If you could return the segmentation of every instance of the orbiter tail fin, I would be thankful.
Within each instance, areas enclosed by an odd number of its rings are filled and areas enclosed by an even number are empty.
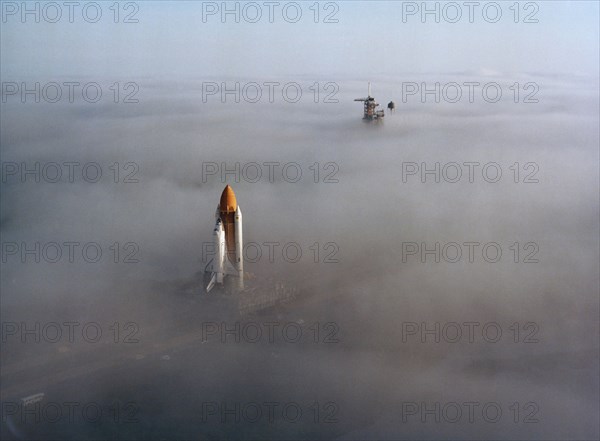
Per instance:
[[[210,292],[215,285],[216,282],[217,274],[213,272],[212,275],[211,279],[209,283],[206,288],[206,293]]]

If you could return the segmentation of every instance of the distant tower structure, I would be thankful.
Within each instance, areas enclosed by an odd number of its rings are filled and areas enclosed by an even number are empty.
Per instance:
[[[368,96],[365,98],[358,98],[353,101],[359,101],[364,102],[364,112],[363,119],[370,120],[376,120],[385,116],[384,110],[378,110],[376,109],[379,105],[371,95],[371,84],[369,81],[368,86]]]
[[[395,103],[392,101],[390,101],[387,106],[387,109],[388,107],[390,113],[393,113],[395,109]]]

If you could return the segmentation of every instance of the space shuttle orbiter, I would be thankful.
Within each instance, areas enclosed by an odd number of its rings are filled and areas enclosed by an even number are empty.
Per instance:
[[[238,290],[244,290],[243,249],[242,220],[241,208],[237,205],[236,197],[231,187],[228,184],[223,191],[215,214],[216,222],[213,235],[215,254],[212,260],[207,264],[205,271],[210,273],[210,280],[206,288],[209,293],[216,284],[224,285],[226,278],[233,279],[232,287]]]

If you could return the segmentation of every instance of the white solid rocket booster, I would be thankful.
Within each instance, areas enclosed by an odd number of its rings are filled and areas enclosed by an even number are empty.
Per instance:
[[[243,254],[243,227],[242,223],[243,221],[241,209],[238,204],[236,211],[234,220],[235,244],[235,254],[236,264],[235,266],[238,272],[238,289],[244,289],[244,283],[243,279],[244,275]]]

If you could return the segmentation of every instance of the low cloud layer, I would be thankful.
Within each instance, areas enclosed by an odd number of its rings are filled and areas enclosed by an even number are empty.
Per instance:
[[[338,323],[341,343],[330,348],[283,348],[276,363],[285,373],[270,383],[252,346],[228,346],[212,354],[210,376],[221,369],[233,381],[222,393],[233,399],[260,400],[269,386],[273,396],[306,398],[305,389],[326,391],[340,406],[348,424],[330,429],[306,428],[312,435],[348,439],[447,438],[595,438],[598,434],[598,88],[597,81],[588,78],[462,74],[453,76],[373,79],[373,93],[383,106],[394,99],[397,111],[378,124],[361,122],[362,103],[351,101],[366,94],[364,82],[338,81],[337,103],[315,103],[310,94],[299,102],[223,103],[215,96],[202,103],[202,81],[187,81],[181,85],[149,79],[139,83],[139,104],[90,103],[22,104],[15,99],[2,105],[1,241],[21,244],[79,242],[101,244],[104,258],[91,264],[77,254],[74,261],[22,263],[19,254],[7,255],[2,265],[2,321],[68,320],[137,321],[143,331],[164,322],[173,327],[168,336],[178,335],[182,311],[193,304],[203,318],[201,292],[186,297],[179,288],[203,268],[203,243],[210,243],[216,205],[225,183],[232,185],[244,215],[244,240],[267,252],[266,242],[279,242],[272,264],[265,256],[245,268],[258,277],[276,277],[300,287],[304,295],[286,308],[293,319]],[[398,419],[403,402],[469,402],[502,401],[508,422],[512,401],[539,403],[541,422],[530,426],[504,424],[500,433],[488,422],[442,426]],[[501,101],[422,103],[417,94],[402,102],[403,82],[498,82],[505,94]],[[420,333],[406,336],[406,322],[429,325],[467,322],[498,323],[505,334],[501,342],[420,342]],[[104,173],[96,184],[76,173],[73,184],[65,177],[56,183],[6,174],[7,162],[34,168],[36,163],[97,163]],[[151,389],[158,402],[189,388],[217,399],[219,394],[206,384],[185,384],[200,359],[171,357],[182,379]],[[224,435],[194,424],[189,410],[172,403],[156,413],[156,418],[180,416],[180,436]],[[539,84],[538,103],[515,103],[509,87],[516,81]],[[224,162],[230,170],[252,163],[261,164],[262,179],[208,174]],[[537,326],[537,344],[513,343],[515,322],[522,333],[527,322]],[[285,243],[298,243],[304,255],[292,264],[280,253]],[[489,242],[499,245],[502,255],[492,264],[481,252]],[[139,375],[156,380],[162,372],[149,362]],[[302,178],[293,183],[295,174],[281,175],[284,163],[302,169]],[[27,359],[23,345],[7,345],[17,361]],[[290,438],[304,437],[290,428],[276,432]],[[246,360],[250,373],[231,362],[232,357]],[[265,163],[278,163],[271,183]],[[139,263],[122,263],[132,249]],[[423,249],[434,250],[438,242],[440,263]],[[470,183],[467,163],[478,163]],[[452,264],[457,249],[448,243],[459,244],[462,257]],[[475,243],[473,262],[468,261],[469,243]],[[294,371],[297,360],[304,360],[305,370]],[[439,178],[420,169],[434,170],[438,162]],[[323,262],[333,249],[336,262]],[[463,176],[454,183],[456,167],[457,163]],[[261,430],[255,436],[279,438]],[[494,163],[488,174],[482,174],[485,165]],[[114,242],[120,253],[115,264]],[[130,241],[138,248],[123,248]],[[498,165],[503,174],[495,180]]]

